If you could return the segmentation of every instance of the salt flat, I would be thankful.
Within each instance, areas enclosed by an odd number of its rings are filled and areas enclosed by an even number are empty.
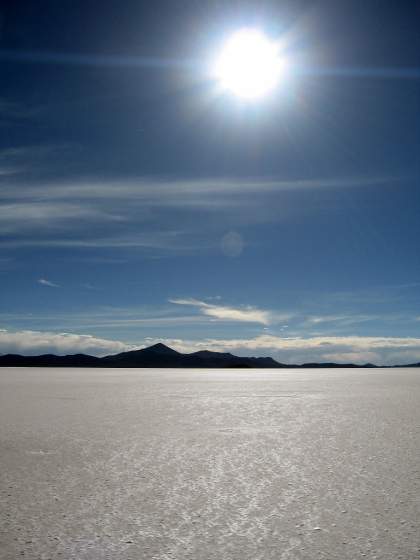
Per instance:
[[[0,559],[113,559],[277,560],[352,559],[411,560],[420,559],[420,370],[177,370],[1,369],[0,380]]]

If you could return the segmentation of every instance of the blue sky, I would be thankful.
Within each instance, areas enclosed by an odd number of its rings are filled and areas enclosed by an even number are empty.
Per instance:
[[[271,355],[287,363],[313,360],[400,363],[420,360],[420,193],[419,189],[420,103],[420,40],[417,27],[419,10],[417,2],[353,2],[154,2],[104,2],[99,11],[97,2],[42,2],[8,3],[0,12],[0,352],[89,352],[101,355],[162,340],[183,351],[205,348],[255,355]],[[208,64],[229,33],[244,26],[258,27],[271,37],[282,40],[291,73],[269,97],[250,103],[220,92],[208,72]]]

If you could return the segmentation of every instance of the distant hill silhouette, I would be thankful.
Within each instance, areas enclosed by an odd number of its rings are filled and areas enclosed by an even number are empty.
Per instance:
[[[379,366],[372,364],[358,365],[350,363],[346,364],[328,363],[282,364],[269,357],[239,357],[229,353],[214,352],[205,350],[187,354],[180,353],[161,343],[138,350],[125,352],[100,358],[84,354],[60,356],[49,354],[37,356],[25,356],[14,354],[0,355],[0,367],[98,367],[121,368],[362,368],[374,368]],[[420,362],[403,366],[393,366],[396,367],[420,367]]]
[[[8,354],[0,356],[0,367],[8,366],[9,367],[98,367],[100,364],[100,358],[95,357],[83,354],[79,354],[63,356],[59,356],[51,354],[47,354],[38,356],[25,356],[13,354]]]
[[[228,353],[222,353],[206,351],[201,351],[189,354],[183,354],[172,349],[161,343],[159,343],[150,347],[139,350],[126,352],[101,358],[101,366],[110,367],[150,367],[173,368],[212,368],[243,367],[266,368],[282,367],[283,366],[270,358],[261,358],[247,357],[241,358]]]

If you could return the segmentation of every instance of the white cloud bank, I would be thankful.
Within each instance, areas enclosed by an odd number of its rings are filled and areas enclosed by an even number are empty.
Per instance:
[[[123,342],[98,338],[93,336],[68,333],[60,333],[33,331],[30,330],[13,332],[5,330],[0,330],[0,354],[13,353],[27,355],[36,355],[50,353],[61,355],[83,353],[99,356],[121,352],[138,348]]]
[[[170,303],[181,305],[185,305],[197,307],[202,313],[216,320],[235,322],[247,322],[268,325],[272,322],[273,318],[272,313],[250,306],[248,306],[237,308],[226,306],[213,304],[190,298],[186,299],[169,299]]]

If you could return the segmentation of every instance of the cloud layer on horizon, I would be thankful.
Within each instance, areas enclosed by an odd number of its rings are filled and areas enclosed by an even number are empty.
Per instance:
[[[271,356],[283,363],[328,362],[347,363],[351,362],[360,364],[371,362],[380,365],[390,365],[420,362],[420,338],[339,336],[297,337],[282,337],[270,335],[262,335],[246,339],[214,339],[192,340],[170,338],[145,338],[137,344],[132,344],[121,341],[105,339],[89,335],[72,333],[60,333],[23,330],[14,332],[0,329],[0,353],[15,353],[34,355],[46,353],[65,354],[85,353],[99,356],[137,349],[159,342],[163,342],[177,350],[185,353],[203,350],[229,352],[239,355]]]
[[[414,338],[362,336],[338,336],[282,337],[266,334],[246,339],[215,339],[195,340],[171,339],[147,339],[148,344],[162,342],[181,352],[192,352],[205,349],[213,351],[229,352],[240,355],[270,356],[283,363],[296,364],[316,362],[357,363],[357,364],[372,363],[379,365],[391,365],[409,363],[420,361],[420,338]]]
[[[94,336],[71,333],[61,333],[34,331],[27,330],[14,332],[4,330],[0,330],[0,353],[4,354],[11,353],[30,355],[34,355],[51,353],[60,355],[82,353],[90,354],[96,356],[102,356],[134,349],[139,347],[118,341],[99,338]]]

